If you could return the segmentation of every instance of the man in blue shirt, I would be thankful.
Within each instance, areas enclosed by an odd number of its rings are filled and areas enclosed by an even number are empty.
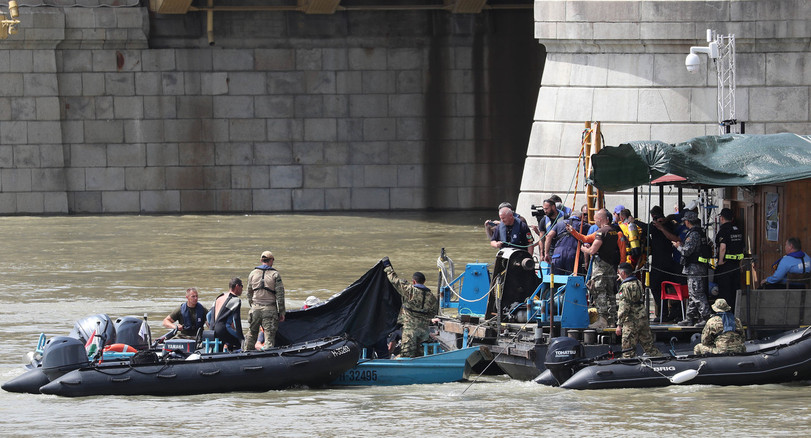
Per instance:
[[[802,251],[800,240],[794,236],[786,240],[784,248],[786,254],[776,263],[776,268],[773,275],[763,280],[762,285],[763,289],[783,289],[802,288],[805,286],[800,283],[792,283],[787,278],[788,274],[806,274],[811,276],[811,257]]]

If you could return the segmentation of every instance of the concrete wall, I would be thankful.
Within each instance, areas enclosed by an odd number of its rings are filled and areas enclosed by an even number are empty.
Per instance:
[[[532,11],[496,11],[473,15],[455,15],[440,11],[341,13],[330,16],[307,16],[297,13],[219,13],[215,15],[215,47],[207,44],[202,13],[174,16],[149,15],[145,7],[27,7],[22,1],[20,33],[0,42],[0,214],[240,212],[491,208],[518,191],[543,55],[532,35]],[[83,6],[95,6],[97,1],[82,1]],[[66,0],[56,3],[69,6],[76,2]]]
[[[614,146],[632,140],[658,140],[673,143],[704,135],[716,135],[716,72],[704,55],[699,73],[689,74],[683,65],[690,46],[706,46],[706,29],[715,29],[721,34],[735,34],[737,54],[737,118],[746,122],[746,133],[811,133],[809,90],[811,86],[811,30],[808,19],[811,15],[811,1],[568,1],[546,0],[535,2],[535,36],[546,49],[547,57],[537,101],[518,208],[522,214],[528,214],[530,204],[538,204],[552,193],[559,193],[571,206],[575,188],[581,190],[576,204],[585,202],[581,187],[572,185],[585,121],[601,121],[606,144]],[[607,194],[606,205],[630,204],[630,196],[626,194]],[[645,203],[637,214],[645,218],[648,207]]]

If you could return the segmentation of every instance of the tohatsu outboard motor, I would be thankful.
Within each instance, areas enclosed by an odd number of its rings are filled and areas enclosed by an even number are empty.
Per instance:
[[[544,365],[551,373],[559,385],[563,383],[567,380],[577,371],[576,366],[584,356],[584,350],[582,345],[578,340],[568,337],[557,337],[553,339],[548,347]]]

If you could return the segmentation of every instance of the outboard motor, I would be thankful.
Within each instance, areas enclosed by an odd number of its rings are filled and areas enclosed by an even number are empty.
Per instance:
[[[95,335],[99,335],[104,337],[104,346],[116,343],[116,330],[110,317],[105,314],[98,314],[86,317],[77,321],[68,336],[79,340],[85,343]]]
[[[46,374],[51,381],[65,374],[70,371],[89,365],[89,361],[85,347],[83,342],[73,337],[60,336],[52,338],[47,341],[43,352],[42,365],[42,372]]]
[[[576,371],[575,366],[584,356],[584,350],[582,345],[578,340],[568,337],[557,337],[552,339],[547,351],[544,364],[557,381],[558,385],[562,384],[572,376]]]
[[[149,342],[148,338],[149,328],[145,321],[140,318],[133,316],[127,316],[116,319],[114,326],[116,334],[115,337],[116,343],[126,344],[138,350],[144,350],[149,348]]]

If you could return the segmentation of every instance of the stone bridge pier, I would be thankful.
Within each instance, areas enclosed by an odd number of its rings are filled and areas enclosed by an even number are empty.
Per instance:
[[[802,1],[564,1],[535,1],[535,36],[546,50],[546,60],[536,106],[518,204],[519,212],[528,216],[531,204],[538,205],[552,193],[558,194],[571,206],[577,189],[577,207],[585,202],[581,178],[580,185],[573,184],[585,121],[601,121],[606,146],[634,140],[659,140],[674,144],[697,136],[718,134],[716,111],[716,69],[704,55],[698,73],[688,73],[684,64],[690,46],[706,46],[706,29],[714,29],[720,34],[735,34],[737,54],[737,119],[746,122],[746,134],[787,132],[810,134],[809,91],[811,84],[811,26],[811,3]],[[607,206],[632,205],[629,193],[608,193],[606,199]],[[646,195],[635,215],[645,219],[649,210]]]

